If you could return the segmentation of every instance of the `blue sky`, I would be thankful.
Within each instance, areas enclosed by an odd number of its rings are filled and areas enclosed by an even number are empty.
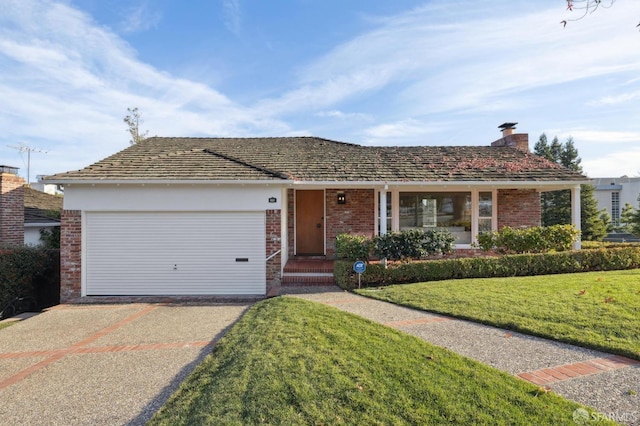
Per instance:
[[[548,137],[573,138],[590,177],[640,175],[640,31],[640,0],[619,1],[563,28],[559,21],[580,16],[580,11],[567,12],[564,0],[421,1],[349,0],[0,0],[0,163],[18,167],[26,178],[26,155],[8,147],[24,144],[47,152],[31,155],[31,176],[79,169],[127,147],[129,138],[123,119],[129,107],[139,107],[144,121],[140,128],[158,136],[279,136],[310,135],[367,145],[486,145],[501,136],[496,126],[508,121],[519,122],[517,132],[529,133],[531,148],[543,131]]]

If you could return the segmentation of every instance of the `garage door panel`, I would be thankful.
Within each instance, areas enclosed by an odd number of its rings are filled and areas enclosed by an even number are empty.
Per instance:
[[[88,212],[86,216],[86,289],[88,295],[151,295],[180,294],[188,295],[265,294],[265,217],[263,212],[144,213],[138,212],[116,213]],[[235,258],[246,258],[249,262],[237,262]]]

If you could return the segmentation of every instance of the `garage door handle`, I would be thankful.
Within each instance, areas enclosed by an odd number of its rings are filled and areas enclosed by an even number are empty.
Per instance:
[[[247,258],[236,258],[236,260],[235,258],[236,262],[247,262],[250,260]]]

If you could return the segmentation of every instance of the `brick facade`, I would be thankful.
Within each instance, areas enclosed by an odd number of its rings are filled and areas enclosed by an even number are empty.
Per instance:
[[[541,226],[541,212],[540,193],[533,189],[511,189],[507,190],[498,190],[498,209],[497,216],[499,230],[506,226],[517,228],[537,226]]]
[[[335,257],[335,241],[337,234],[344,233],[360,234],[369,236],[373,236],[375,231],[375,190],[371,189],[349,189],[343,190],[331,189],[327,189],[325,194],[326,212],[326,255],[331,258]],[[346,197],[346,204],[337,204],[337,193],[344,193]]]
[[[330,258],[335,257],[335,239],[338,234],[345,232],[373,236],[375,231],[375,189],[325,189],[325,205],[326,215],[325,220],[326,234],[326,256]],[[294,257],[295,239],[294,229],[295,219],[295,194],[294,190],[289,189],[287,193],[288,205],[287,225],[288,231],[288,257]],[[346,204],[337,204],[337,193],[344,193],[346,197]]]
[[[25,181],[19,176],[9,173],[0,172],[0,245],[5,246],[15,246],[24,244],[24,189]]]
[[[61,233],[60,250],[61,260],[60,277],[61,281],[60,296],[60,301],[63,303],[72,300],[81,296],[81,248],[82,234],[81,211],[77,210],[63,210],[61,217]]]
[[[281,234],[281,210],[266,210],[266,254],[267,258],[282,249]],[[266,285],[267,295],[273,289],[281,285],[282,253],[278,253],[266,262]]]

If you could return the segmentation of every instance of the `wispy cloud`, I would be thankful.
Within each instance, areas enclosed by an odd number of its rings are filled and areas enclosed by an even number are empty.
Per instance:
[[[132,48],[117,35],[98,25],[87,15],[63,3],[45,0],[0,0],[0,68],[0,125],[4,129],[0,139],[0,154],[6,151],[5,145],[19,141],[36,143],[48,152],[49,168],[41,173],[50,173],[82,167],[127,146],[127,135],[122,120],[128,107],[138,106],[151,134],[168,135],[229,135],[282,134],[290,131],[289,126],[277,119],[255,115],[252,111],[237,104],[220,92],[203,84],[175,77],[140,61]]]
[[[224,22],[227,29],[234,34],[237,35],[240,33],[241,27],[241,15],[240,0],[223,0]]]
[[[155,27],[159,24],[162,18],[162,14],[157,10],[151,9],[147,1],[143,1],[137,5],[131,7],[124,10],[123,15],[123,20],[121,24],[121,29],[124,33],[128,34],[145,31]]]

